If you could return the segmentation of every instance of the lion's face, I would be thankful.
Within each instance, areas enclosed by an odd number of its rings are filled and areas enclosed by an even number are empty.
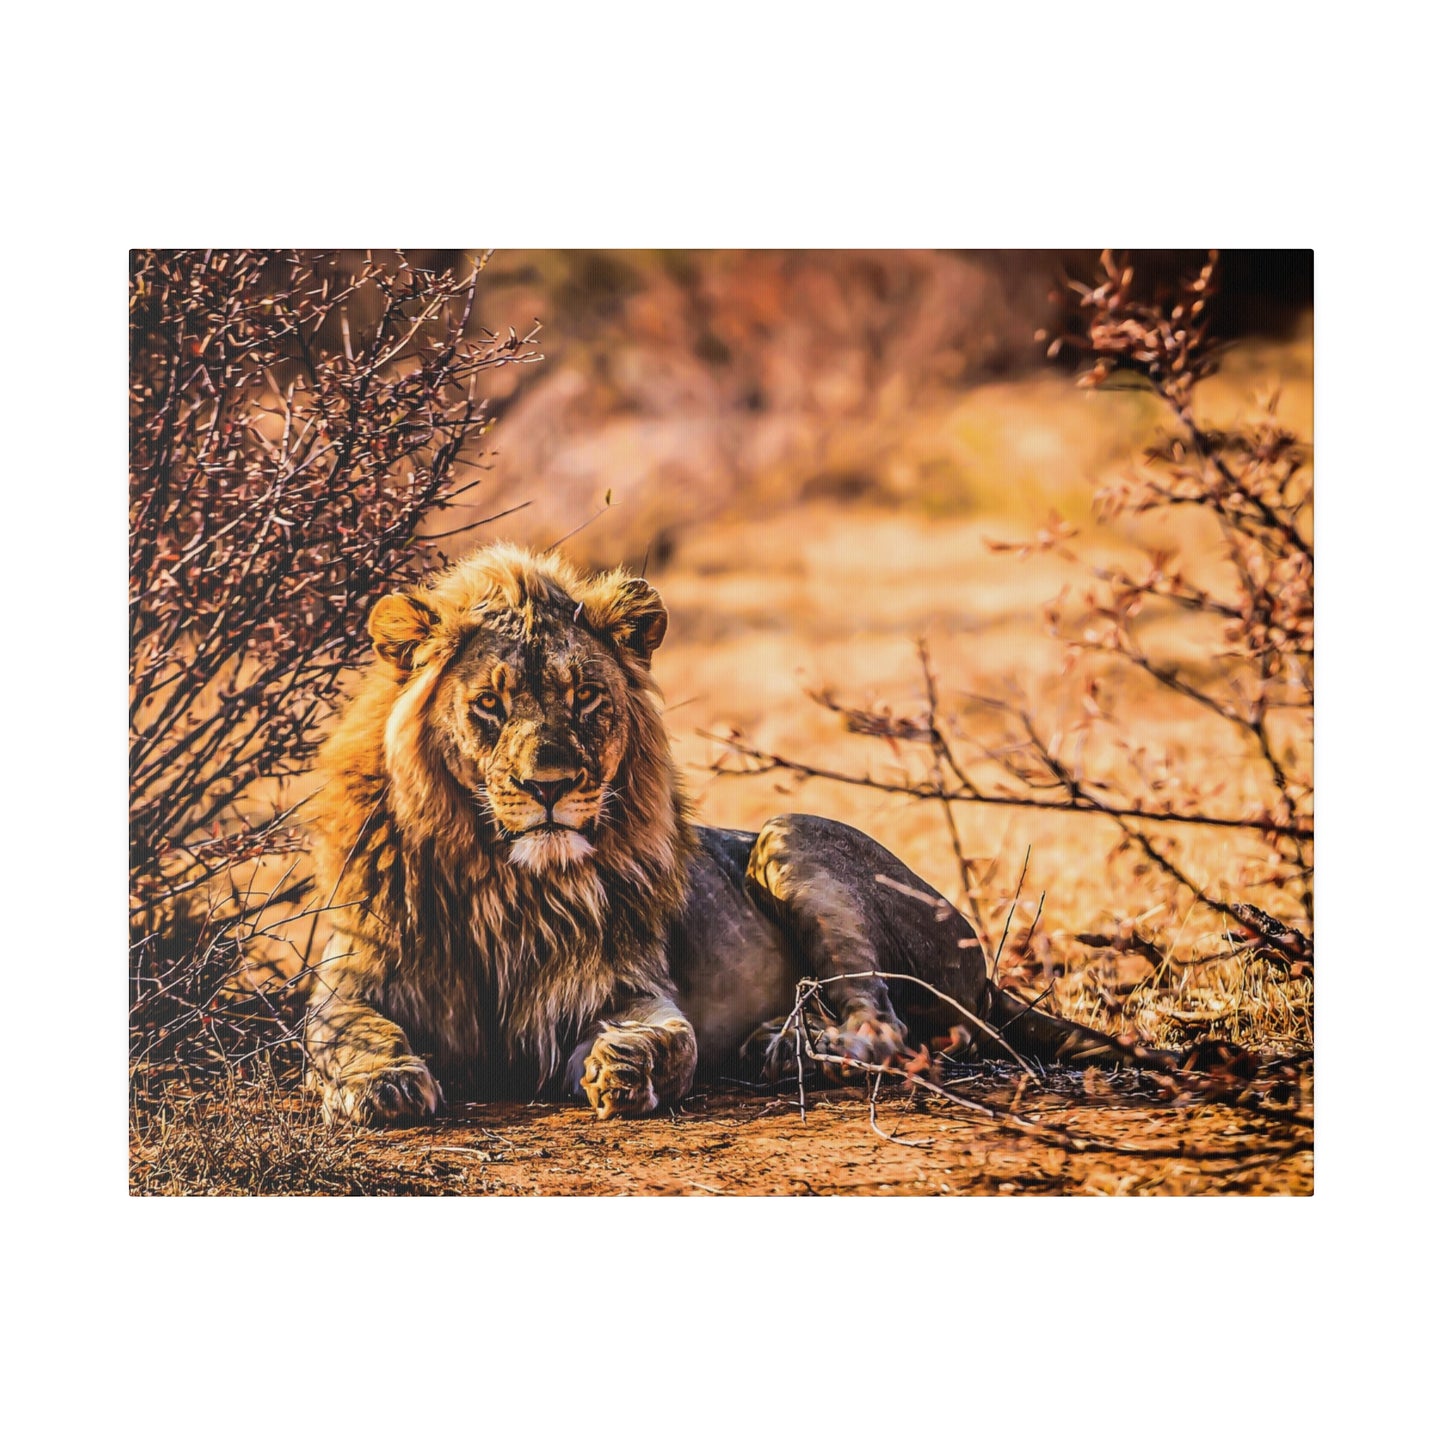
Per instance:
[[[465,646],[438,687],[432,705],[432,719],[448,768],[474,795],[503,838],[511,842],[511,860],[530,869],[565,865],[585,858],[628,744],[625,675],[603,643],[580,628],[540,620],[527,638],[505,618],[480,629]]]
[[[514,864],[534,871],[577,865],[591,855],[613,799],[612,786],[633,744],[639,693],[646,688],[646,665],[666,630],[666,612],[650,585],[615,573],[583,583],[558,567],[544,571],[534,561],[525,567],[498,566],[474,579],[460,569],[451,575],[449,591],[396,594],[379,602],[369,624],[378,654],[408,682],[391,722],[419,722],[426,749],[472,798]]]

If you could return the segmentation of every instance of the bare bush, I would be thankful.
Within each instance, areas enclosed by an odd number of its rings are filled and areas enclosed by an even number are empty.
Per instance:
[[[130,276],[130,895],[134,1060],[149,1067],[165,1057],[215,1069],[237,1063],[241,1006],[230,986],[257,911],[299,901],[305,880],[287,874],[255,896],[237,883],[238,868],[298,851],[300,835],[275,786],[304,772],[344,678],[369,645],[357,621],[378,596],[437,560],[438,514],[475,487],[487,414],[485,377],[499,365],[534,360],[530,336],[493,336],[472,319],[482,261],[455,271],[427,271],[398,254],[357,260],[301,252],[145,250],[132,253]]]
[[[1131,268],[1105,252],[1097,282],[1072,288],[1080,335],[1055,338],[1051,350],[1073,344],[1088,358],[1081,384],[1093,388],[1127,373],[1162,401],[1170,424],[1128,477],[1098,489],[1095,508],[1102,522],[1180,527],[1181,538],[1145,547],[1138,566],[1086,567],[1071,548],[1077,530],[1054,515],[1029,542],[989,544],[1028,559],[1047,552],[1081,569],[1083,605],[1069,608],[1062,597],[1047,609],[1047,625],[1062,644],[1061,716],[1044,721],[1039,704],[1025,696],[946,694],[920,642],[923,707],[853,706],[823,692],[815,697],[850,731],[887,740],[895,759],[917,758],[896,777],[852,773],[754,747],[746,737],[729,737],[715,767],[720,774],[780,771],[935,801],[947,823],[961,884],[992,959],[1001,961],[1012,906],[1009,890],[964,849],[954,813],[960,806],[1042,810],[1101,820],[1114,830],[1116,846],[1173,893],[1160,918],[1177,926],[1196,907],[1221,918],[1231,956],[1246,948],[1288,981],[1313,975],[1313,490],[1309,448],[1278,419],[1278,395],[1261,397],[1258,416],[1221,428],[1202,423],[1197,412],[1197,387],[1219,364],[1207,323],[1217,256],[1165,300],[1140,300]],[[1184,757],[1155,742],[1139,715],[1160,696],[1193,713],[1218,752]],[[1140,916],[1161,911],[1142,905],[1107,935],[1078,931],[1074,936],[1097,948],[1135,951],[1163,967],[1173,949]],[[1181,858],[1180,835],[1199,828],[1232,837],[1233,876],[1217,880],[1196,876]],[[1028,938],[1012,943],[1016,959],[1028,953]],[[1201,517],[1215,542],[1200,546]]]

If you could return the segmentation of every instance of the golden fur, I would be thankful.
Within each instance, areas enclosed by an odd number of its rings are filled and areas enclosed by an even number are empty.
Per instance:
[[[308,1046],[329,1112],[388,1118],[433,1111],[442,1103],[438,1074],[474,1094],[524,1096],[560,1080],[568,1061],[600,1112],[638,1112],[687,1089],[692,1077],[692,1032],[675,1008],[663,947],[667,922],[682,909],[686,862],[693,844],[647,664],[666,627],[666,613],[651,586],[617,572],[586,580],[562,559],[498,545],[462,560],[426,587],[382,599],[369,620],[377,657],[323,752],[315,831],[318,891],[332,935],[318,968],[308,1028]]]

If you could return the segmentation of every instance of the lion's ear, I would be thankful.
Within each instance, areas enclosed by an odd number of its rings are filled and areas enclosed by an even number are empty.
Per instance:
[[[410,671],[416,649],[428,636],[439,620],[437,614],[414,597],[401,593],[385,596],[377,602],[369,617],[368,630],[378,655],[402,673]]]
[[[634,654],[647,664],[665,636],[668,623],[668,613],[657,591],[642,578],[602,578],[598,589],[585,604],[589,622],[599,631],[610,634],[618,644]]]

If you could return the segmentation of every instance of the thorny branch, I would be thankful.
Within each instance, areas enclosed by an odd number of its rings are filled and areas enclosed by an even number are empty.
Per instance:
[[[1074,344],[1091,363],[1080,384],[1096,388],[1122,369],[1133,373],[1160,398],[1173,425],[1131,475],[1098,488],[1095,507],[1102,522],[1156,511],[1168,518],[1187,510],[1212,519],[1218,554],[1187,563],[1177,550],[1150,549],[1141,568],[1090,568],[1081,612],[1068,618],[1060,598],[1045,613],[1050,630],[1064,645],[1063,674],[1076,696],[1076,717],[1048,728],[1027,701],[944,691],[924,642],[918,645],[923,704],[919,713],[847,704],[825,691],[813,695],[849,732],[884,739],[901,759],[901,746],[917,745],[921,764],[886,777],[778,754],[739,734],[711,739],[723,746],[712,767],[721,776],[782,772],[935,803],[943,813],[961,885],[982,938],[989,940],[990,906],[953,814],[956,807],[1028,809],[1096,818],[1115,828],[1120,845],[1251,938],[1268,919],[1272,936],[1298,941],[1297,966],[1305,960],[1313,918],[1313,490],[1309,448],[1278,419],[1279,392],[1262,397],[1259,417],[1223,430],[1199,422],[1195,387],[1218,366],[1219,348],[1208,332],[1208,303],[1217,283],[1216,255],[1171,298],[1149,301],[1135,296],[1133,270],[1106,251],[1096,283],[1071,285],[1082,334],[1056,338],[1049,351]],[[1227,727],[1245,746],[1230,770],[1250,776],[1260,803],[1237,811],[1216,806],[1217,772],[1139,744],[1130,719],[1111,716],[1107,688],[1123,671]],[[1179,860],[1173,831],[1204,828],[1236,837],[1240,872],[1232,890],[1193,875]],[[1208,662],[1189,662],[1170,652],[1169,619],[1187,616],[1214,629]],[[1030,543],[989,543],[1027,558],[1046,551],[1077,563],[1069,544],[1078,530],[1054,515]],[[1283,924],[1257,904],[1298,912]]]
[[[798,1107],[801,1117],[806,1117],[803,1059],[839,1072],[845,1078],[854,1073],[873,1079],[869,1091],[869,1126],[885,1140],[909,1147],[930,1147],[935,1141],[928,1139],[911,1141],[884,1134],[876,1119],[877,1090],[883,1078],[893,1078],[913,1089],[943,1100],[1002,1129],[1075,1154],[1115,1154],[1139,1158],[1237,1162],[1251,1156],[1273,1151],[1256,1147],[1239,1150],[1207,1149],[1185,1143],[1164,1148],[1103,1139],[1026,1117],[1012,1109],[998,1109],[963,1094],[929,1075],[937,1072],[936,1063],[921,1049],[902,1065],[873,1063],[816,1048],[806,1023],[808,1006],[824,988],[825,980],[806,978],[797,983],[794,1007],[782,1027],[795,1035],[798,1061]],[[1289,1108],[1266,1110],[1267,1118],[1282,1125],[1309,1128],[1313,1119]],[[1182,1077],[1180,1070],[1165,1067],[1156,1056],[1150,1059],[1149,1069],[1166,1074],[1172,1081]],[[1312,1146],[1309,1137],[1286,1140],[1285,1153]],[[898,975],[878,974],[859,976],[894,977]]]

